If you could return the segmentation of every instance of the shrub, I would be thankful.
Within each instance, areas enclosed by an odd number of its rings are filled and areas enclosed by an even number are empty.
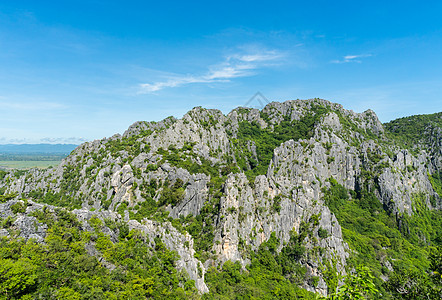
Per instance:
[[[329,234],[327,230],[322,228],[321,226],[318,230],[318,236],[321,238],[326,238],[330,235]]]

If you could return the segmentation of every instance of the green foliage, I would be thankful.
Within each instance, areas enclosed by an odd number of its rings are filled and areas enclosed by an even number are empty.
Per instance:
[[[64,165],[63,178],[60,183],[60,192],[54,192],[51,190],[42,190],[41,188],[30,191],[28,195],[31,198],[35,201],[60,207],[64,207],[71,210],[81,208],[82,204],[82,200],[74,195],[79,191],[81,181],[80,177],[81,164],[75,165]]]
[[[395,217],[387,214],[374,194],[363,189],[357,193],[350,193],[334,180],[330,179],[330,189],[323,189],[324,200],[336,217],[342,227],[343,236],[352,250],[356,251],[348,261],[354,267],[361,265],[368,267],[372,272],[374,276],[373,282],[383,295],[388,295],[394,292],[380,280],[381,275],[388,276],[393,276],[381,263],[381,258],[389,261],[397,272],[402,272],[409,275],[423,273],[430,267],[427,259],[429,251],[429,245],[437,243],[439,234],[442,230],[441,219],[442,215],[440,211],[429,210],[425,204],[425,196],[416,194],[413,201],[414,212],[413,216],[406,215]]]
[[[93,233],[81,231],[82,226],[72,213],[60,209],[53,214],[46,208],[34,213],[35,217],[48,225],[47,235],[44,244],[39,244],[31,240],[25,241],[21,239],[0,237],[0,298],[5,299],[179,299],[196,297],[197,293],[193,283],[175,269],[176,254],[166,249],[160,240],[156,240],[153,249],[149,242],[141,233],[133,231],[128,233],[116,243],[111,242],[108,236],[97,230]],[[92,244],[100,251],[102,256],[107,262],[116,265],[112,271],[106,269],[95,257],[87,255],[85,244]],[[97,229],[105,225],[96,217],[88,221]]]
[[[313,134],[313,128],[315,123],[325,114],[330,110],[323,106],[313,105],[309,113],[305,114],[300,120],[295,120],[291,121],[287,115],[279,124],[274,124],[273,129],[269,128],[261,128],[259,124],[255,122],[250,123],[246,121],[240,122],[236,140],[232,140],[239,151],[236,155],[236,159],[240,168],[246,172],[251,181],[258,175],[266,174],[269,163],[273,155],[273,150],[282,143],[291,139],[296,141],[300,139],[309,139]],[[255,144],[257,157],[254,158],[248,149],[248,145],[251,141]],[[267,116],[263,115],[264,119]]]
[[[128,204],[127,206],[127,202],[122,202],[117,208],[117,212],[122,216],[124,216],[124,212],[127,208]]]
[[[442,198],[442,172],[436,172],[428,176],[434,190],[439,196],[440,197]]]
[[[279,213],[281,209],[281,203],[282,199],[280,195],[278,195],[274,197],[273,201],[272,208],[274,212]]]
[[[209,257],[209,253],[213,245],[214,235],[214,222],[218,215],[220,207],[220,199],[215,197],[206,202],[201,210],[200,214],[196,216],[189,215],[185,218],[181,218],[181,223],[183,224],[183,228],[194,238],[194,247],[197,252],[197,256],[203,261]]]
[[[441,274],[442,266],[442,246],[440,245],[436,248],[432,249],[430,256],[430,269],[431,273],[417,271],[406,269],[400,269],[396,270],[385,284],[386,288],[390,291],[396,299],[442,299],[442,278]]]
[[[219,217],[220,205],[222,185],[225,181],[226,177],[212,177],[208,185],[209,189],[209,199],[204,204],[200,211],[200,214],[196,216],[190,215],[186,217],[182,217],[174,223],[172,221],[172,225],[182,232],[186,231],[194,238],[194,247],[196,251],[196,257],[203,261],[211,257],[211,251],[213,246],[215,223]],[[236,212],[231,210],[231,214]]]
[[[23,295],[32,290],[37,282],[36,281],[37,277],[36,272],[37,267],[30,258],[22,257],[16,259],[17,260],[0,258],[0,295],[4,296],[11,299],[19,298]]]
[[[440,241],[439,245],[433,248],[429,256],[430,264],[430,269],[433,273],[433,279],[435,283],[442,283],[442,241]]]
[[[279,254],[275,251],[280,243],[273,232],[268,241],[263,243],[260,247],[257,253],[252,252],[251,263],[247,268],[247,270],[243,270],[239,262],[234,263],[227,261],[220,269],[212,268],[205,275],[206,282],[210,289],[210,293],[203,296],[203,299],[315,299],[315,295],[297,286],[304,282],[306,274],[306,270],[297,262],[302,255],[303,251],[299,243],[299,237],[293,232],[290,241],[282,250]]]
[[[160,164],[167,161],[173,166],[180,168],[186,169],[192,174],[203,173],[209,176],[214,177],[219,176],[219,165],[212,165],[211,161],[203,157],[198,157],[199,163],[197,163],[197,155],[192,152],[188,154],[185,153],[181,150],[174,147],[169,147],[168,151],[161,148],[156,152],[162,155],[162,159]],[[186,144],[182,147],[187,149],[192,144]]]
[[[10,200],[15,198],[16,196],[17,198],[17,194],[15,193],[9,193],[11,194],[1,195],[0,196],[0,203],[4,203]]]
[[[119,237],[122,241],[123,240],[129,235],[129,225],[128,227],[127,223],[121,222],[120,221],[117,225],[119,233]]]
[[[17,170],[13,173],[14,177],[19,178],[27,173],[26,172],[25,170]]]
[[[126,136],[119,139],[112,139],[107,141],[106,145],[106,149],[110,152],[113,157],[117,157],[121,151],[127,151],[131,157],[135,157],[139,155],[142,151],[147,152],[149,151],[149,147],[144,144],[144,150],[142,150],[142,145],[141,140],[146,137],[152,134],[152,130],[143,130],[137,135]]]
[[[93,217],[89,219],[88,223],[97,231],[98,231],[103,227],[103,223],[98,217],[94,215]]]
[[[66,193],[75,192],[79,189],[81,181],[79,180],[80,176],[80,172],[82,167],[82,165],[78,163],[78,164],[74,166],[72,165],[66,165],[64,166],[63,175],[63,180],[61,181],[61,185],[60,187],[62,191]]]
[[[321,238],[327,238],[329,235],[328,231],[325,229],[321,227],[318,230],[318,236]]]
[[[328,157],[327,158],[327,163],[329,164],[335,161],[335,157],[330,156]]]
[[[333,213],[334,212],[338,211],[340,207],[346,204],[349,198],[348,192],[343,186],[339,185],[337,181],[333,178],[330,178],[328,181],[330,182],[331,188],[329,189],[323,188],[323,192],[324,194],[323,199],[325,203],[330,209]]]
[[[326,299],[342,300],[365,299],[378,299],[380,295],[379,292],[374,283],[374,277],[370,272],[369,268],[363,266],[359,266],[356,271],[348,274],[344,279],[344,284],[339,287],[338,291],[329,295]]]
[[[23,202],[17,202],[10,206],[11,210],[14,214],[20,213],[24,213],[26,210],[27,205],[27,201]]]
[[[166,206],[170,204],[173,206],[177,205],[184,197],[185,193],[185,189],[186,185],[181,179],[177,179],[173,184],[174,185],[170,185],[167,181],[163,186],[163,189],[161,195],[161,196],[158,202],[158,206]]]
[[[130,212],[129,212],[131,220],[132,219],[134,219],[140,222],[144,218],[149,218],[154,214],[156,213],[158,209],[158,205],[156,201],[149,196],[147,196],[145,201],[142,202],[138,204],[137,211],[136,213]]]
[[[421,141],[427,138],[431,135],[431,127],[437,127],[442,128],[442,112],[424,115],[416,115],[397,119],[384,124],[385,129],[389,132],[391,137],[395,139],[401,146],[409,149],[413,149],[417,144],[417,142]]]
[[[45,193],[40,189],[34,190],[29,193],[28,196],[38,202],[56,206],[63,207],[67,208],[71,210],[76,209],[80,209],[82,204],[81,199],[71,196],[62,192],[56,193],[49,191]]]
[[[6,228],[6,229],[12,226],[12,225],[15,220],[15,218],[11,216],[9,216],[4,219],[0,218],[0,228]]]
[[[335,292],[338,286],[339,280],[339,276],[336,265],[336,261],[334,260],[330,261],[328,259],[325,263],[321,265],[321,269],[323,276],[325,283],[326,281],[328,293],[332,294],[333,293]]]

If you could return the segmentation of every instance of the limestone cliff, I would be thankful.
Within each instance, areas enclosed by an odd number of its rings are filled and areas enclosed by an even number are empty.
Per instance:
[[[33,169],[18,177],[11,171],[0,184],[9,193],[17,193],[18,197],[70,208],[82,220],[88,220],[93,215],[126,221],[132,229],[137,229],[152,237],[160,237],[169,249],[176,251],[180,257],[178,267],[186,271],[201,293],[209,291],[204,282],[204,274],[209,267],[219,265],[229,260],[238,261],[245,267],[250,261],[250,251],[255,251],[274,234],[279,240],[279,251],[285,246],[293,233],[303,236],[302,242],[307,251],[298,261],[307,269],[306,278],[320,278],[316,284],[306,279],[302,287],[327,295],[326,269],[332,267],[340,274],[345,274],[346,261],[351,252],[343,237],[340,224],[323,200],[323,195],[333,179],[350,191],[370,190],[376,195],[388,213],[397,215],[398,221],[403,214],[413,215],[413,197],[417,194],[423,195],[426,205],[432,209],[441,209],[441,198],[433,186],[430,176],[442,169],[442,132],[440,127],[427,128],[428,136],[413,148],[406,147],[395,139],[370,109],[360,114],[344,109],[341,105],[318,99],[270,103],[262,111],[240,107],[225,115],[217,110],[194,108],[180,119],[168,118],[161,122],[136,122],[123,134],[83,144],[73,151],[58,167],[45,170]],[[14,226],[23,230],[32,220],[25,213],[14,220]],[[21,230],[23,237],[44,237],[44,228],[37,226],[34,231]],[[7,202],[0,209],[5,215],[12,202]],[[199,230],[192,232],[191,222],[201,224]],[[30,201],[29,210],[43,205]],[[179,221],[184,226],[176,229],[173,220]]]

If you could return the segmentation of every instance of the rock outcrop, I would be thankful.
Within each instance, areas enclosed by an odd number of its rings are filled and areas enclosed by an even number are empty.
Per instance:
[[[225,116],[218,110],[194,108],[181,119],[169,118],[161,122],[136,122],[122,135],[82,144],[56,168],[44,170],[34,169],[17,178],[11,171],[0,184],[9,193],[14,193],[23,198],[43,198],[52,193],[62,197],[69,197],[77,206],[71,207],[80,220],[87,220],[93,215],[127,221],[131,229],[141,230],[151,238],[160,238],[169,249],[177,252],[180,257],[177,268],[185,269],[201,293],[209,291],[203,280],[206,268],[229,261],[240,261],[245,267],[250,261],[246,251],[254,251],[274,233],[279,240],[281,250],[289,239],[291,232],[299,232],[306,223],[311,233],[303,241],[308,253],[299,261],[307,268],[308,274],[320,277],[316,286],[305,282],[304,289],[327,294],[327,288],[322,272],[326,262],[334,261],[337,272],[343,274],[350,251],[343,239],[340,225],[322,199],[324,189],[329,188],[331,177],[348,190],[356,191],[367,188],[375,193],[387,211],[396,215],[413,214],[413,198],[417,193],[422,195],[430,208],[441,208],[441,199],[433,188],[429,176],[442,169],[442,132],[440,128],[431,128],[426,148],[413,154],[394,143],[373,111],[368,110],[360,114],[344,109],[341,105],[318,99],[269,103],[262,111],[246,108],[237,108]],[[134,219],[149,198],[170,217],[184,222],[186,218],[200,216],[207,205],[212,205],[210,222],[203,221],[206,226],[212,226],[212,247],[208,251],[212,255],[203,262],[195,258],[194,239],[187,233],[182,235],[169,221],[161,223],[145,217]],[[23,215],[16,218],[14,225],[26,239],[33,237],[40,241],[44,238],[44,227],[29,229],[35,220],[29,216]],[[11,201],[0,205],[3,219],[8,214]],[[269,150],[261,144],[271,142],[274,147]],[[28,210],[41,205],[31,201]],[[326,231],[326,237],[319,236],[318,230]],[[8,234],[2,229],[0,235]]]

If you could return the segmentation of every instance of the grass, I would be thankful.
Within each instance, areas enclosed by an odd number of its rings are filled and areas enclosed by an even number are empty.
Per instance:
[[[0,161],[0,170],[1,168],[14,169],[19,169],[38,168],[46,168],[52,166],[57,166],[62,161],[58,160],[55,160],[51,161]]]

